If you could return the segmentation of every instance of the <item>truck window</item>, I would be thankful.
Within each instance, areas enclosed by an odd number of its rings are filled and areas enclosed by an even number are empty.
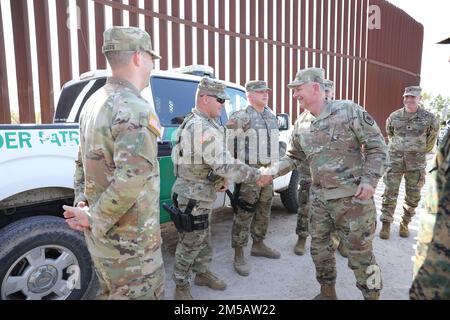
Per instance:
[[[181,124],[184,118],[192,109],[195,103],[195,95],[198,83],[194,81],[164,78],[160,77],[152,77],[150,82],[153,96],[155,110],[163,126],[177,126]]]
[[[195,94],[199,83],[195,81],[176,79],[171,79],[160,77],[151,77],[151,89],[153,97],[155,110],[159,117],[160,121],[163,126],[178,126],[182,123],[184,118],[192,109],[195,105]],[[247,102],[244,92],[238,89],[232,88],[227,88],[227,92],[232,100],[226,102],[220,119],[223,125],[227,120],[229,115],[233,112],[240,109],[245,106]]]
[[[106,83],[106,78],[99,78],[90,80],[82,81],[69,86],[64,87],[59,98],[54,118],[54,123],[63,123],[68,122],[75,123],[79,121],[79,117],[82,109],[89,97]]]
[[[241,90],[234,88],[227,88],[226,91],[229,96],[230,96],[230,100],[225,102],[225,109],[228,117],[234,112],[242,109],[246,107],[248,103],[245,93]]]

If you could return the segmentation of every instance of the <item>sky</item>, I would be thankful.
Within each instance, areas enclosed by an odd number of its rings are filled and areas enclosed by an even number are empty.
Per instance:
[[[424,26],[424,38],[421,77],[422,75],[421,84],[425,92],[435,95],[440,94],[450,98],[450,44],[436,44],[440,41],[450,37],[450,21],[449,17],[450,9],[450,1],[446,0],[387,0],[404,11]]]

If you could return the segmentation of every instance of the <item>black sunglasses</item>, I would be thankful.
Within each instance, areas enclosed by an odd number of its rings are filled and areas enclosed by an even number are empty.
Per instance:
[[[216,96],[212,95],[207,95],[205,96],[215,97],[217,102],[221,104],[224,104],[226,100],[227,99],[220,98]]]

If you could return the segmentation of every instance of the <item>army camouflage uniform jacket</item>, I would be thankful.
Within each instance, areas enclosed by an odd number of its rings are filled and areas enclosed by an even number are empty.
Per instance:
[[[237,182],[256,182],[260,177],[260,171],[254,168],[248,167],[243,163],[233,158],[226,147],[225,134],[225,128],[218,123],[217,119],[209,118],[197,109],[194,109],[186,118],[178,131],[175,139],[176,144],[172,152],[172,158],[174,165],[174,173],[177,178],[171,191],[187,198],[208,202],[215,202],[217,189],[214,181],[208,180],[207,177],[211,170],[213,174]]]
[[[428,211],[420,216],[420,223],[417,245],[414,262],[414,279],[410,291],[410,299],[450,299],[450,206],[450,134],[447,132],[438,148],[436,155],[434,167],[431,171],[431,179],[426,197],[425,206]]]
[[[86,240],[91,254],[101,258],[127,258],[159,251],[161,244],[159,217],[159,165],[157,159],[157,137],[160,133],[159,121],[147,102],[140,95],[139,91],[129,82],[116,78],[108,78],[105,86],[97,91],[88,101],[80,116],[80,144],[75,174],[75,205],[81,201],[88,201],[90,230],[85,232]],[[161,259],[160,254],[155,256]]]
[[[326,200],[343,198],[353,196],[356,192],[358,185],[362,183],[370,184],[375,190],[379,179],[382,175],[387,155],[386,145],[379,128],[371,116],[358,105],[350,101],[338,101],[326,101],[326,106],[318,117],[314,117],[309,111],[304,112],[296,122],[291,138],[291,145],[286,156],[281,159],[277,176],[281,176],[294,169],[299,169],[305,160],[309,161],[311,173],[312,186],[321,189]],[[361,145],[364,145],[365,158],[361,153]]]
[[[408,171],[424,169],[426,166],[426,153],[431,152],[436,141],[439,128],[439,124],[434,115],[430,112],[420,108],[414,114],[406,112],[405,108],[401,108],[391,113],[386,122],[386,130],[389,140],[389,166],[404,168]]]

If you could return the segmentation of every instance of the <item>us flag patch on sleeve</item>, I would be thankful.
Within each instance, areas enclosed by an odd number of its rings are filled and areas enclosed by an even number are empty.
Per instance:
[[[212,135],[212,134],[208,132],[204,132],[200,138],[200,143],[203,144],[211,139]]]
[[[161,134],[161,126],[158,118],[154,114],[150,114],[148,121],[148,128],[159,137]]]

